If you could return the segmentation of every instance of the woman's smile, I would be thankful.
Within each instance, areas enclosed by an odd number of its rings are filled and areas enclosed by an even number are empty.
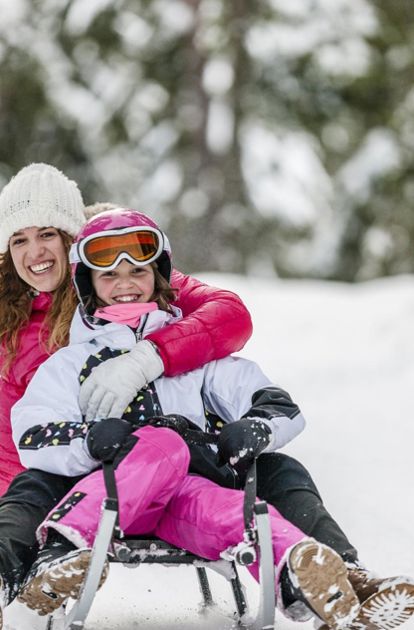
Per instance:
[[[53,265],[54,265],[54,261],[50,260],[43,262],[29,266],[29,270],[33,273],[37,274],[43,274],[50,270]]]
[[[68,263],[66,251],[60,233],[54,228],[47,228],[29,227],[14,233],[10,239],[9,246],[14,266],[21,279],[36,290],[44,292],[53,292],[61,285],[65,278]]]

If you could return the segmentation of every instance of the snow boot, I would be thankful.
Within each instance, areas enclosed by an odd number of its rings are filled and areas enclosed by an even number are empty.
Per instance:
[[[50,614],[57,609],[69,598],[78,599],[90,563],[92,550],[88,548],[78,549],[63,537],[56,541],[48,544],[40,551],[36,560],[32,566],[18,595],[18,600],[42,615]],[[109,566],[108,561],[104,568],[99,586],[103,584],[107,576]]]
[[[284,610],[289,614],[289,609],[295,608],[295,601],[303,603],[311,612],[331,628],[338,630],[349,626],[359,610],[359,601],[347,577],[347,568],[340,556],[334,551],[321,543],[311,540],[306,540],[292,547],[287,560],[288,587],[285,579],[281,576],[281,591],[283,603],[290,601],[293,605]]]
[[[369,630],[391,630],[401,625],[414,614],[414,579],[405,577],[378,578],[364,568],[356,566],[348,568],[348,578],[354,589],[361,604],[360,610],[351,627],[356,630],[363,628]]]

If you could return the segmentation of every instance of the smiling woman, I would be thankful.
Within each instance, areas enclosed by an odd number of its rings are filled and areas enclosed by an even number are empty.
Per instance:
[[[19,277],[31,287],[38,291],[54,292],[62,284],[67,273],[67,251],[62,236],[56,228],[49,227],[45,228],[30,227],[18,231],[12,235],[9,244],[10,253],[13,264]]]
[[[0,392],[1,396],[0,415],[0,494],[4,491],[12,478],[23,469],[11,438],[10,419],[10,408],[23,394],[29,381],[38,367],[52,352],[66,343],[70,323],[75,307],[75,297],[70,285],[68,254],[73,239],[85,221],[83,200],[77,185],[57,169],[47,164],[33,164],[22,169],[3,189],[0,196],[0,365],[1,375]]]

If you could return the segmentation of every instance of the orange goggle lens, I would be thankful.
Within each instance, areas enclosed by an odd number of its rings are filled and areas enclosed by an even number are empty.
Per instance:
[[[116,260],[121,253],[126,253],[138,263],[145,263],[153,258],[157,253],[159,249],[159,239],[156,233],[144,230],[118,235],[107,235],[99,236],[87,242],[84,247],[83,253],[86,259],[93,265],[104,268],[111,266]]]

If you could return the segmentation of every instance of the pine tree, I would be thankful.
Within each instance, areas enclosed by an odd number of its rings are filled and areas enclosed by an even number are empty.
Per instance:
[[[41,160],[53,163],[78,180],[87,201],[108,200],[146,210],[162,223],[171,238],[177,265],[187,271],[218,270],[231,272],[274,271],[283,276],[310,276],[350,280],[414,271],[412,247],[414,232],[412,161],[413,127],[411,78],[413,67],[413,28],[407,0],[359,0],[328,3],[318,0],[264,0],[258,4],[242,0],[121,0],[89,4],[64,0],[15,0],[11,14],[0,7],[1,80],[0,89],[0,176],[4,182],[27,162]]]

